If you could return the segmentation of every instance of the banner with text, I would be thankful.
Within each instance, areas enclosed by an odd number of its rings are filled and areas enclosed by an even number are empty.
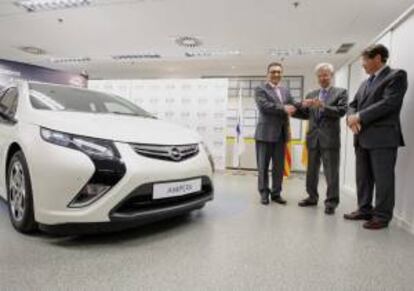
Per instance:
[[[226,117],[228,89],[228,79],[160,79],[158,80],[93,80],[89,81],[88,88],[96,90],[116,94],[129,100],[161,119],[170,121],[195,130],[200,134],[212,153],[217,169],[225,169],[226,137]]]

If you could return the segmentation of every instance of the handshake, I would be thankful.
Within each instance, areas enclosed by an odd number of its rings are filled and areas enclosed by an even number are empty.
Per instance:
[[[317,98],[313,98],[311,99],[306,99],[301,102],[300,106],[304,108],[311,108],[309,107],[318,108],[322,108],[324,107],[324,103],[320,100]],[[290,116],[292,116],[297,110],[297,109],[294,105],[290,105],[288,104],[283,106],[286,113]]]
[[[303,100],[301,104],[303,108],[304,107],[307,108],[311,107],[316,108],[320,108],[324,106],[323,102],[317,98],[313,98],[311,99],[307,99]]]
[[[288,105],[284,105],[284,111],[290,116],[292,116],[297,110],[295,106],[293,105],[286,104]]]

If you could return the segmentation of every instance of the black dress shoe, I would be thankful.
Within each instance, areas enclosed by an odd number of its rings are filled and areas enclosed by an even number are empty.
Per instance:
[[[266,205],[270,204],[269,203],[269,194],[267,193],[262,193],[260,194],[261,198],[261,204]]]
[[[319,203],[318,202],[308,198],[307,198],[303,200],[298,203],[298,206],[303,207],[315,206]]]
[[[359,211],[355,211],[353,212],[348,214],[344,214],[344,219],[351,220],[370,220],[372,218],[372,214],[362,213]]]
[[[276,196],[272,196],[271,199],[273,202],[284,205],[287,204],[287,201],[284,199],[279,195],[274,195]]]
[[[382,229],[388,227],[388,222],[384,221],[374,217],[370,220],[364,223],[363,226],[365,229],[376,230]]]
[[[330,215],[334,215],[335,213],[335,208],[331,207],[326,207],[325,210],[325,214]]]

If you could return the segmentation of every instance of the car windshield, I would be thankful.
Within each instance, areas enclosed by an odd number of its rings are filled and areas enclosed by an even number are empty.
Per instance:
[[[30,100],[33,108],[41,110],[60,111],[82,112],[91,113],[102,113],[126,115],[130,115],[151,118],[153,118],[153,116],[141,108],[126,100],[117,96],[99,92],[69,87],[43,84],[30,84]]]

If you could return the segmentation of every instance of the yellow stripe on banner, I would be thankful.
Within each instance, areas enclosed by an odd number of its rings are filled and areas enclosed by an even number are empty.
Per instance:
[[[305,123],[305,134],[303,140],[303,147],[301,161],[303,166],[306,168],[308,167],[308,158],[309,160],[308,154],[308,150],[306,141],[306,137],[308,133],[309,129],[309,123],[307,120]]]
[[[285,153],[285,155],[284,160],[285,158],[284,165],[284,176],[289,177],[291,172],[292,160],[292,143],[291,141],[286,144]]]

